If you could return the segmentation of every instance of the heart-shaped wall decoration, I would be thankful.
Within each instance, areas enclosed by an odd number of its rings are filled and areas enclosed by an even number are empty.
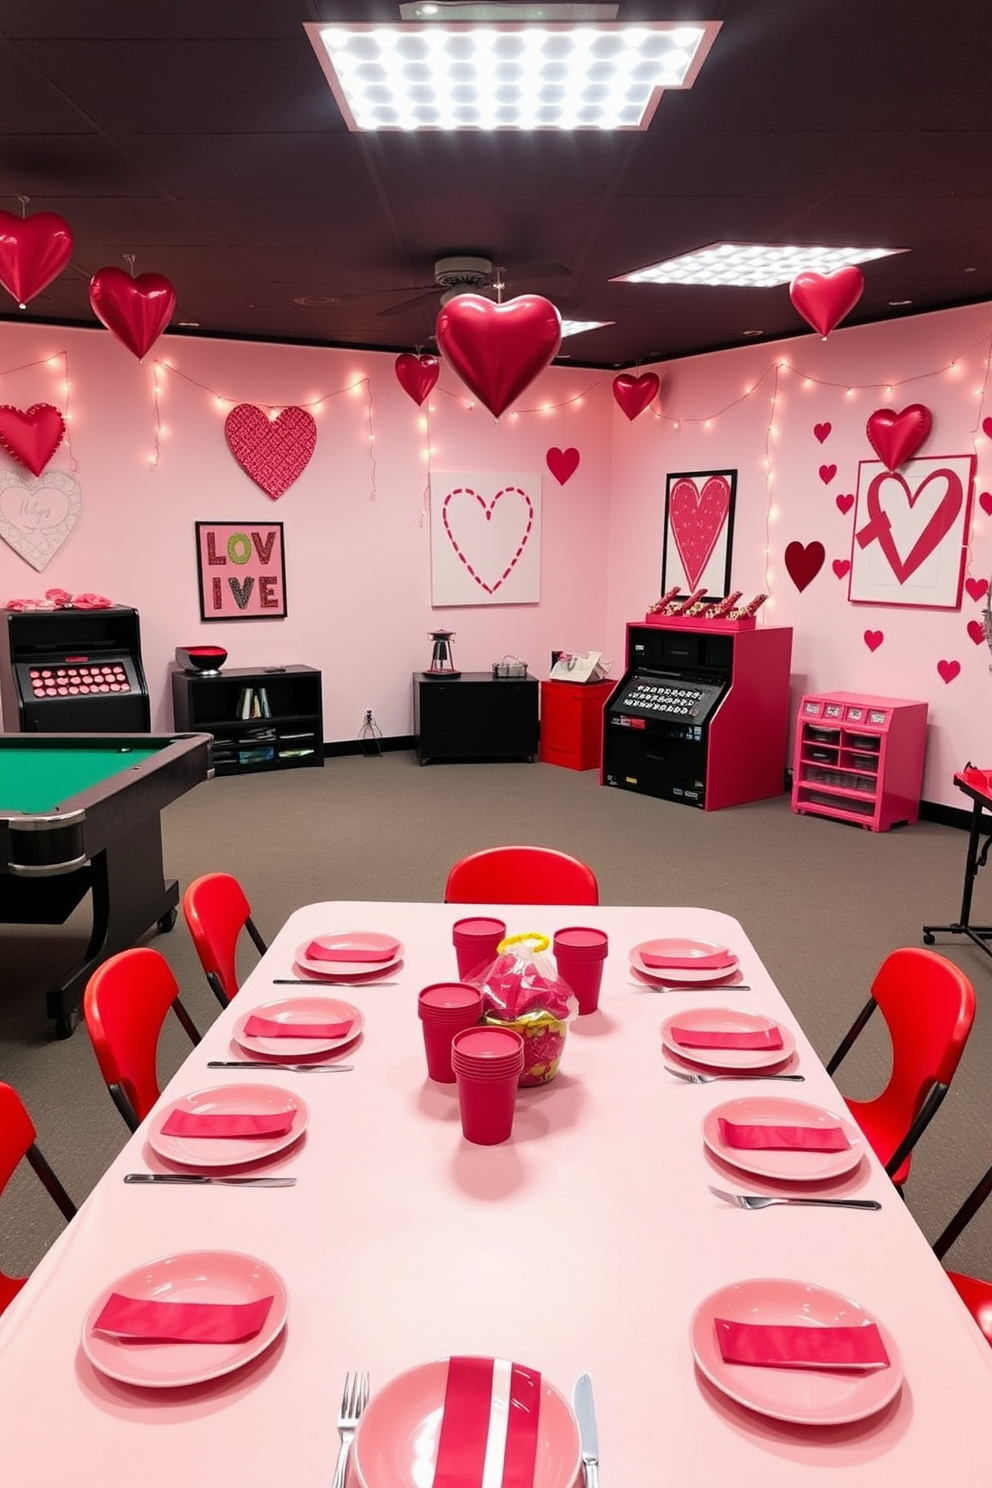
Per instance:
[[[985,579],[966,578],[965,583],[965,588],[970,598],[977,601],[983,598],[989,590],[989,581]]]
[[[66,427],[63,417],[59,410],[50,404],[35,404],[25,411],[6,405],[0,406],[0,446],[13,458],[30,470],[35,476],[39,476],[57,449],[64,436]]]
[[[870,652],[874,652],[880,647],[884,640],[884,633],[879,630],[865,630],[863,639]]]
[[[837,468],[836,464],[825,464],[820,466],[818,471],[819,477],[824,484],[829,484],[834,478],[837,472]]]
[[[976,645],[981,644],[985,637],[984,627],[980,621],[971,620],[967,624],[967,632],[970,638]]]
[[[66,220],[54,213],[38,213],[21,219],[3,210],[0,214],[0,281],[22,308],[57,276],[69,261],[72,251],[72,235]]]
[[[41,572],[60,549],[74,527],[81,511],[81,491],[73,476],[63,471],[51,471],[39,479],[11,470],[0,470],[0,537],[36,571]]]
[[[440,366],[438,359],[430,355],[417,356],[412,353],[402,353],[395,359],[394,370],[397,379],[403,389],[417,405],[421,406],[438,381]]]
[[[793,306],[804,319],[825,339],[836,326],[855,306],[863,293],[864,281],[862,272],[855,266],[844,266],[824,275],[809,270],[796,276],[791,283],[789,292]]]
[[[551,473],[560,485],[564,485],[574,473],[580,462],[580,451],[574,447],[563,449],[556,447],[550,447],[546,455],[546,462]]]
[[[953,468],[939,468],[931,471],[913,488],[901,473],[878,472],[869,484],[865,504],[868,520],[855,535],[858,546],[864,549],[876,541],[897,582],[902,585],[939,546],[953,527],[965,499],[965,493],[959,476]]]
[[[638,417],[650,404],[660,391],[660,380],[656,373],[647,373],[636,376],[624,373],[614,378],[612,386],[614,398],[620,408],[631,421]]]
[[[851,568],[851,564],[850,560],[841,560],[833,560],[832,565],[833,570],[836,576],[840,579],[844,578],[849,572]]]
[[[828,422],[816,423],[813,428],[814,435],[818,442],[823,443],[830,434],[832,430],[832,424]]]
[[[730,486],[724,475],[710,476],[699,490],[693,478],[682,477],[673,484],[669,504],[669,520],[677,551],[690,591],[694,591],[700,582],[728,517],[730,505]]]
[[[445,535],[460,562],[477,585],[488,595],[496,594],[519,563],[534,529],[535,509],[530,496],[522,486],[507,486],[496,491],[491,500],[469,487],[459,487],[448,492],[442,503],[441,514]]]
[[[853,493],[846,493],[838,495],[835,499],[835,504],[842,514],[847,514],[853,506],[855,498]]]
[[[92,308],[97,317],[125,347],[141,360],[169,323],[175,308],[176,297],[174,287],[168,278],[158,273],[145,273],[134,278],[113,266],[99,269],[91,278],[89,298]]]
[[[315,420],[307,410],[294,406],[283,409],[275,419],[270,419],[262,409],[250,404],[240,404],[232,409],[225,422],[225,434],[230,448],[239,465],[259,487],[275,500],[282,495],[304,470],[312,457],[316,444],[317,432]]]
[[[868,418],[866,428],[868,440],[887,470],[894,472],[917,452],[932,429],[932,416],[930,410],[923,404],[912,404],[899,412],[889,409],[876,410]]]
[[[801,592],[809,585],[819,572],[824,562],[825,552],[822,542],[814,541],[806,545],[794,540],[787,545],[784,556],[786,568],[795,586]]]
[[[978,500],[981,508],[987,515],[992,515],[992,493],[984,490],[979,496]]]
[[[940,660],[937,665],[938,672],[945,684],[950,683],[959,675],[961,668],[960,662],[956,660]]]
[[[542,296],[526,295],[498,304],[478,295],[460,294],[442,308],[435,323],[438,346],[459,377],[491,413],[497,418],[553,360],[561,342],[561,318],[555,306]]]

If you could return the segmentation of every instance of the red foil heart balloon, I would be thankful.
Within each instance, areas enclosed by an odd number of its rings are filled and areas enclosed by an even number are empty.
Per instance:
[[[37,404],[24,411],[8,405],[0,406],[0,446],[13,458],[26,467],[36,476],[40,475],[63,439],[66,427],[63,417],[58,409],[48,404]]]
[[[930,410],[923,404],[913,404],[898,412],[888,409],[877,410],[869,416],[866,426],[867,439],[888,471],[894,472],[914,455],[931,432],[932,418]]]
[[[395,359],[394,370],[398,381],[404,390],[419,407],[425,400],[438,381],[440,365],[436,357],[428,355],[417,356],[411,353],[402,353]]]
[[[438,345],[460,378],[491,413],[497,418],[553,360],[561,342],[561,319],[553,303],[538,295],[524,295],[499,305],[479,295],[460,294],[441,310],[435,323]]]
[[[22,219],[4,211],[0,213],[0,282],[18,302],[21,308],[51,282],[67,264],[71,256],[73,239],[68,225],[62,217],[52,213],[39,213]]]
[[[855,266],[845,266],[824,275],[811,271],[801,273],[792,280],[789,292],[793,306],[804,319],[825,339],[836,326],[855,306],[863,293],[864,281],[862,272]]]
[[[98,318],[124,346],[140,360],[154,343],[168,324],[175,309],[175,290],[169,279],[159,273],[145,273],[134,278],[117,267],[105,267],[94,273],[90,285],[90,303]]]
[[[660,379],[655,373],[646,373],[639,376],[620,374],[612,381],[614,399],[631,422],[648,407],[660,390]]]

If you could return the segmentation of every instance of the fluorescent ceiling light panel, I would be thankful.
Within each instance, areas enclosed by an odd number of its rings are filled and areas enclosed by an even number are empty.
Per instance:
[[[720,243],[616,277],[611,282],[696,285],[705,286],[772,287],[789,283],[799,273],[809,271],[825,274],[844,266],[861,263],[907,250],[890,248],[831,247]]]
[[[306,30],[350,131],[484,130],[646,130],[664,89],[691,87],[719,29],[720,22],[609,24],[425,24],[305,23]]]
[[[562,337],[564,338],[605,326],[615,324],[614,321],[603,322],[599,321],[583,321],[562,319]]]

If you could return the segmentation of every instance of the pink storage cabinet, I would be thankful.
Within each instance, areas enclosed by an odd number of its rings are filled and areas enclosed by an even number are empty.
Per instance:
[[[793,769],[792,808],[796,813],[821,815],[859,824],[866,830],[881,831],[918,821],[925,752],[928,705],[924,702],[844,692],[806,694],[801,701],[797,721]]]

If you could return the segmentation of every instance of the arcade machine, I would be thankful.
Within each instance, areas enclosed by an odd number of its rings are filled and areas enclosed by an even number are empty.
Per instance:
[[[130,607],[114,606],[96,610],[66,609],[0,612],[0,698],[6,732],[69,732],[133,734],[150,731],[150,704],[141,660],[138,612]]]

